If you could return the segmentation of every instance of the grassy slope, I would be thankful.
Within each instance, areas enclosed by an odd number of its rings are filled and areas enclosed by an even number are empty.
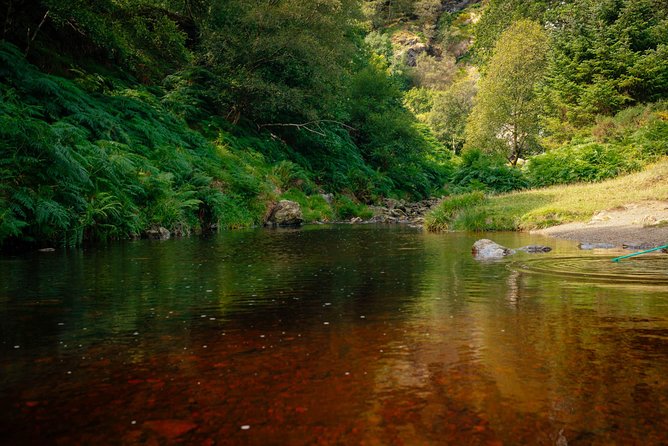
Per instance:
[[[668,200],[668,159],[664,159],[641,172],[599,183],[558,186],[490,197],[480,203],[470,207],[462,208],[448,219],[437,218],[438,209],[427,220],[427,227],[431,230],[453,229],[470,230],[528,230],[547,227],[574,221],[585,221],[592,217],[597,211],[609,209],[630,203],[646,200]]]

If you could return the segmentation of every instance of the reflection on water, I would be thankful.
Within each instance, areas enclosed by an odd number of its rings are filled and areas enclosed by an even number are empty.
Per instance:
[[[537,243],[554,246],[553,254],[523,255],[499,262],[475,263],[469,249],[479,234],[426,234],[410,229],[339,226],[280,231],[238,231],[211,238],[127,243],[91,250],[4,258],[0,260],[0,416],[0,444],[365,444],[659,444],[668,442],[668,288],[665,256],[657,255],[612,265],[613,252],[581,255],[571,243],[516,234],[492,234],[492,238],[509,247]]]

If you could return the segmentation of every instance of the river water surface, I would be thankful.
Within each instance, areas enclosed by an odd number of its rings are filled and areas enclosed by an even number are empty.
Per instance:
[[[617,251],[581,252],[574,243],[519,234],[489,234],[496,242],[513,247],[539,242],[555,248],[550,254],[519,254],[504,261],[481,263],[471,259],[470,247],[481,234],[427,234],[414,229],[365,226],[324,226],[290,230],[259,230],[228,232],[211,238],[130,242],[79,251],[6,256],[0,259],[0,443],[16,445],[153,445],[176,444],[213,445],[363,445],[668,444],[668,257],[653,254],[615,264],[609,261]]]

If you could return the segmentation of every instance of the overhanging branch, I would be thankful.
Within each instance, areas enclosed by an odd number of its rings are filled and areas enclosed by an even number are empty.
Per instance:
[[[291,127],[295,128],[299,130],[303,130],[325,137],[326,135],[324,130],[322,129],[321,124],[326,123],[332,123],[340,126],[348,130],[352,131],[356,131],[356,129],[344,123],[333,120],[324,119],[320,120],[312,121],[304,123],[271,123],[259,125],[258,128],[261,129],[271,127]]]

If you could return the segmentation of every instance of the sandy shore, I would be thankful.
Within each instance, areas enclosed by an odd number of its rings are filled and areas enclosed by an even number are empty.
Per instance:
[[[559,238],[578,241],[582,243],[606,243],[618,246],[633,244],[638,245],[642,244],[655,246],[668,245],[668,201],[647,201],[649,202],[636,203],[598,213],[587,223],[571,223],[531,232],[543,235]]]

